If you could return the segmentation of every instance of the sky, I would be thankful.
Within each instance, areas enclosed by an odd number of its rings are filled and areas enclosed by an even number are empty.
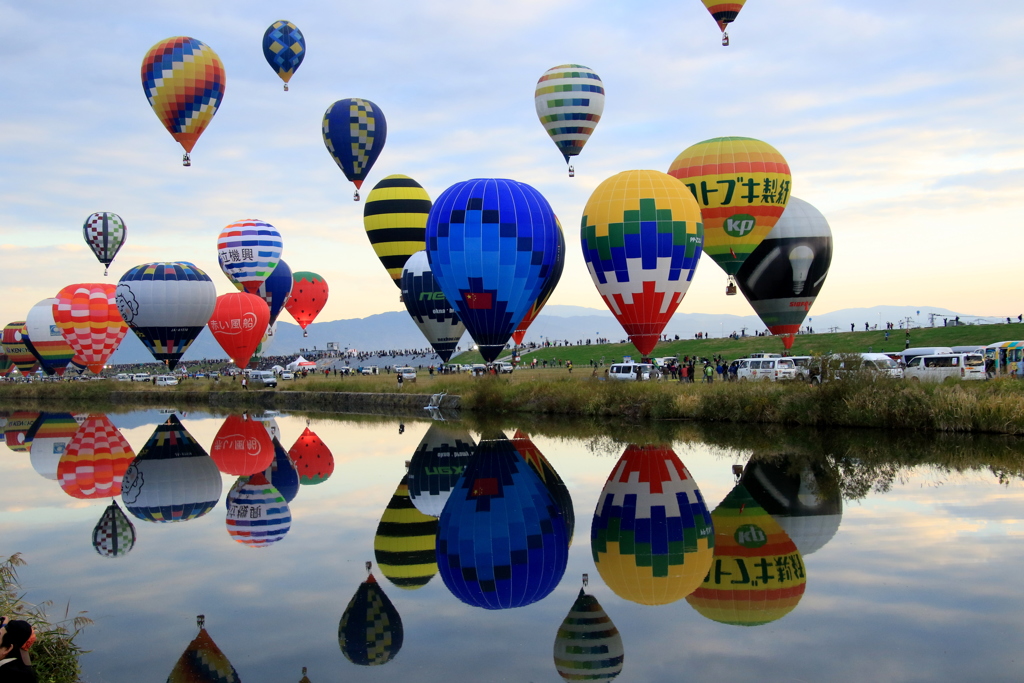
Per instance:
[[[1024,45],[1024,5],[1017,0],[991,0],[981,12],[975,4],[945,0],[890,2],[879,0],[751,0],[730,29],[731,47],[721,47],[719,31],[699,0],[652,0],[642,3],[583,0],[308,2],[287,8],[272,2],[0,2],[17,37],[2,78],[6,104],[0,112],[0,247],[6,266],[0,273],[0,320],[22,319],[33,304],[71,283],[104,281],[101,267],[83,242],[81,224],[95,210],[121,214],[130,233],[105,282],[115,282],[128,268],[150,261],[188,260],[210,273],[220,293],[234,291],[216,263],[216,238],[223,227],[240,218],[260,218],[279,228],[290,267],[322,273],[332,290],[321,320],[357,318],[402,308],[396,290],[372,251],[352,189],[325,149],[320,128],[324,110],[338,98],[361,97],[379,104],[388,122],[387,142],[364,186],[363,196],[387,174],[413,176],[435,198],[454,182],[477,177],[506,177],[531,184],[549,200],[567,232],[566,269],[550,303],[604,308],[582,259],[578,226],[584,205],[600,181],[627,169],[667,170],[677,153],[703,139],[731,135],[764,139],[785,155],[793,175],[793,195],[812,203],[828,218],[836,244],[830,273],[811,314],[886,304],[942,307],[974,315],[1016,316],[1020,246],[1015,237],[1024,179]],[[188,35],[211,45],[224,63],[228,81],[224,101],[183,169],[180,150],[149,107],[140,82],[141,60],[153,43],[175,35]],[[563,159],[535,116],[533,93],[537,79],[551,66],[572,62],[592,67],[605,83],[604,115],[568,178]],[[286,93],[261,54],[262,32],[278,18],[293,21],[305,34],[308,55]],[[680,312],[751,314],[743,296],[725,297],[725,274],[705,255]]]

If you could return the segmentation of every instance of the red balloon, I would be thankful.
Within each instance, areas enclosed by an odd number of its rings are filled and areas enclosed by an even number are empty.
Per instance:
[[[301,484],[308,485],[321,483],[329,478],[334,470],[334,458],[330,450],[318,436],[307,427],[288,452],[299,474]]]
[[[246,416],[232,415],[225,420],[217,434],[210,451],[210,455],[219,470],[226,474],[234,476],[248,476],[267,469],[274,460],[275,452],[274,445],[266,428],[262,422],[250,419]]]
[[[285,305],[286,309],[304,331],[314,320],[323,308],[328,298],[329,290],[326,282],[320,275],[310,272],[293,272],[293,278],[294,282],[290,297]]]
[[[72,361],[86,366],[96,374],[101,373],[106,362],[121,342],[129,328],[118,310],[115,293],[116,284],[86,283],[70,285],[60,290],[53,305],[53,317],[65,340],[76,353]]]
[[[91,414],[79,428],[69,443],[59,461],[57,472],[59,485],[69,496],[82,499],[93,499],[119,496],[124,475],[136,455],[127,441],[120,432],[104,414]]]
[[[266,302],[259,296],[243,292],[235,292],[220,296],[216,300],[215,308],[208,325],[216,340],[232,360],[238,368],[245,368],[267,330],[270,314]]]

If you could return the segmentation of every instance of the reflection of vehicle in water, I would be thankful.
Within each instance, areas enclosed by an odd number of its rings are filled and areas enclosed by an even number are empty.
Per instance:
[[[920,381],[941,382],[947,380],[986,380],[987,376],[984,366],[984,357],[979,354],[943,354],[920,356],[916,357],[908,364],[905,370],[905,377],[913,381]]]

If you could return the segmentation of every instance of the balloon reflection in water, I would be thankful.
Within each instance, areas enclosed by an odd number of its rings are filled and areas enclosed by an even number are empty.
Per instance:
[[[685,466],[668,446],[645,446],[629,445],[610,475],[600,495],[591,530],[591,546],[596,567],[608,586],[620,597],[640,604],[657,605],[672,603],[686,596],[699,586],[711,563],[715,541],[712,520],[699,489]]]
[[[568,490],[563,481],[550,463],[531,440],[528,434],[517,429],[513,438],[513,443],[518,451],[544,483],[549,492],[559,507],[565,521],[568,543],[571,547],[575,525],[575,518],[572,500]]]
[[[395,585],[404,589],[415,589],[427,584],[437,572],[435,541],[438,523],[437,518],[426,515],[415,508],[410,500],[408,488],[404,476],[402,482],[397,488],[386,508],[379,523],[374,541],[375,558],[382,573]]]
[[[440,573],[448,589],[464,603],[489,609],[503,609],[528,605],[544,598],[557,586],[565,570],[568,557],[568,541],[564,519],[559,508],[543,483],[504,434],[498,432],[484,437],[446,504],[440,518],[437,540],[437,559]]]
[[[30,458],[33,469],[44,478],[57,481],[59,462],[79,427],[71,413],[52,413],[42,412],[27,433],[26,440],[29,445]]]
[[[195,519],[205,514],[216,504],[222,489],[221,477],[214,462],[181,424],[173,414],[166,422],[158,426],[127,471],[122,486],[122,499],[129,512],[137,518],[154,522],[171,522]]]
[[[742,484],[737,484],[712,514],[716,537],[714,562],[703,583],[687,600],[702,616],[721,623],[746,626],[766,624],[784,616],[795,608],[804,593],[806,574],[801,554],[794,543],[776,522],[754,499]]]
[[[239,683],[240,680],[236,671],[227,658],[214,642],[204,627],[205,619],[203,615],[199,615],[196,622],[201,631],[190,643],[179,659],[167,680],[168,683]]]
[[[112,558],[121,557],[127,554],[134,546],[136,539],[135,527],[114,500],[105,510],[93,531],[93,546],[99,555]]]
[[[264,470],[271,466],[275,454],[274,445],[265,427],[261,422],[250,419],[248,415],[230,415],[225,420],[218,432],[211,447],[210,455],[219,470],[225,474],[237,476],[248,476]]]
[[[335,465],[333,455],[324,442],[313,432],[307,427],[289,450],[288,453],[299,475],[299,481],[301,485],[314,485],[326,481],[333,473]]]
[[[83,499],[106,498],[120,495],[124,475],[135,456],[128,442],[108,418],[102,414],[93,414],[88,417],[75,433],[59,462],[57,471],[60,487],[70,496]]]
[[[338,635],[340,648],[345,657],[354,664],[370,666],[386,664],[396,656],[403,644],[404,631],[400,615],[372,574],[359,587],[347,606],[340,621]]]
[[[298,493],[300,484],[298,471],[278,439],[273,439],[274,457],[270,465],[265,469],[264,474],[266,478],[284,497],[286,501],[290,503]]]
[[[29,431],[41,413],[34,411],[16,411],[9,416],[3,432],[6,445],[14,452],[29,452],[31,442],[27,436]]]
[[[265,547],[282,539],[291,527],[291,514],[287,503],[281,494],[266,478],[262,473],[256,473],[237,489],[228,509],[226,523],[229,535],[236,541],[250,547]]]
[[[609,680],[617,677],[622,670],[624,661],[624,650],[620,634],[595,597],[586,594],[582,587],[571,609],[559,628],[554,645],[554,662],[559,674],[566,680]]]
[[[417,509],[427,515],[439,518],[449,496],[475,451],[476,445],[466,429],[436,423],[431,425],[418,446],[409,464],[408,479],[410,498]]]

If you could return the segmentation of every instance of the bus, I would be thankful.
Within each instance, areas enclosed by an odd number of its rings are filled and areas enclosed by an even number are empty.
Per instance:
[[[994,371],[996,376],[1008,374],[1017,374],[1018,366],[1024,355],[1024,341],[1004,341],[994,343],[985,347],[985,359],[994,361]]]

